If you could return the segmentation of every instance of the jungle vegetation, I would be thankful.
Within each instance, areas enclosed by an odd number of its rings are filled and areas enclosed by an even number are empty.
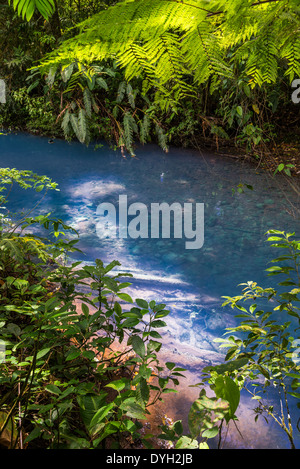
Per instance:
[[[291,100],[293,82],[299,75],[300,44],[298,35],[299,21],[299,6],[296,0],[283,1],[217,0],[210,1],[140,0],[116,2],[33,0],[27,2],[2,0],[0,12],[1,75],[8,83],[7,105],[1,107],[0,124],[68,138],[76,138],[86,144],[97,138],[103,138],[133,155],[135,142],[156,141],[166,152],[170,144],[198,147],[200,143],[214,146],[234,144],[247,151],[256,159],[261,159],[263,147],[282,141],[282,130],[284,125],[286,142],[292,137],[294,145],[298,138],[293,126],[297,122],[297,105]]]
[[[238,424],[236,416],[242,389],[250,393],[255,403],[255,418],[274,419],[288,438],[291,448],[295,448],[295,433],[300,427],[290,412],[290,398],[299,400],[300,375],[298,353],[300,314],[298,305],[300,289],[299,269],[300,243],[293,234],[270,230],[267,238],[275,249],[284,250],[269,270],[270,275],[279,275],[278,288],[262,288],[254,282],[246,282],[241,296],[224,298],[237,311],[237,324],[218,340],[227,351],[223,364],[205,368],[199,384],[199,397],[189,410],[187,431],[181,421],[162,425],[160,435],[144,434],[142,430],[151,408],[167,394],[175,392],[185,370],[170,362],[162,365],[156,357],[161,347],[161,328],[166,327],[167,305],[132,297],[125,290],[131,283],[113,269],[119,265],[117,260],[106,266],[98,258],[93,266],[83,266],[79,263],[68,264],[68,254],[76,250],[77,232],[49,214],[34,216],[29,206],[27,214],[11,214],[8,197],[15,186],[41,193],[60,189],[49,177],[8,168],[0,168],[1,213],[0,226],[0,324],[2,352],[0,367],[0,445],[5,448],[88,449],[151,447],[155,438],[178,448],[207,449],[215,438],[221,448],[226,425]],[[286,114],[293,122],[294,110],[291,95],[293,80],[299,76],[300,43],[298,37],[300,10],[297,0],[210,0],[130,0],[121,2],[82,0],[0,0],[0,73],[7,86],[6,103],[0,106],[0,126],[69,139],[76,138],[84,144],[104,138],[123,151],[133,155],[136,142],[156,141],[166,152],[169,145],[197,146],[201,140],[214,141],[217,146],[229,141],[251,152],[253,157],[261,159],[261,148],[279,137],[277,124]],[[276,392],[278,406],[271,406],[265,397],[271,387]],[[38,226],[42,233],[32,235],[31,226]],[[214,395],[208,397],[208,386]]]

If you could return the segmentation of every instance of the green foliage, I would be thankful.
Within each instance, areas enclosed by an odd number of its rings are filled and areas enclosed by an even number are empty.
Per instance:
[[[51,103],[47,100],[45,96],[31,96],[25,87],[12,92],[10,96],[10,101],[13,101],[15,106],[20,113],[17,119],[19,119],[21,115],[25,121],[26,119],[27,129],[32,132],[41,132],[47,134],[53,134],[56,127],[56,134],[59,134],[59,129],[56,124],[56,120]]]
[[[299,7],[296,1],[289,3],[277,2],[209,1],[209,9],[205,1],[178,2],[171,0],[136,0],[122,2],[89,17],[79,25],[79,34],[64,41],[59,48],[42,60],[41,70],[48,71],[49,67],[77,62],[85,65],[100,61],[114,60],[123,72],[126,82],[132,83],[138,79],[141,95],[151,92],[151,102],[165,114],[165,120],[169,120],[171,115],[178,114],[168,129],[170,136],[186,122],[186,104],[190,102],[195,109],[197,125],[191,129],[194,135],[207,128],[215,138],[217,147],[222,140],[233,138],[237,145],[244,146],[250,151],[267,142],[274,136],[274,128],[271,124],[271,116],[278,106],[282,94],[287,92],[284,88],[299,72],[298,48]],[[119,141],[132,149],[129,144],[136,133],[125,113],[124,120],[124,132]],[[162,125],[157,128],[157,139],[165,149],[167,140],[162,141]],[[192,138],[188,135],[189,145]]]
[[[156,141],[165,152],[169,145],[197,146],[201,139],[214,139],[217,147],[225,140],[229,140],[251,152],[259,152],[274,136],[273,114],[283,105],[288,107],[290,100],[288,83],[299,73],[299,51],[297,35],[299,20],[297,3],[267,2],[211,1],[208,10],[206,2],[177,2],[170,0],[117,2],[111,1],[95,2],[84,0],[80,2],[60,1],[55,12],[44,24],[37,13],[26,23],[9,7],[0,10],[0,34],[6,46],[0,61],[1,72],[9,85],[7,104],[0,108],[0,124],[6,127],[25,128],[31,131],[77,139],[85,145],[98,138],[107,140],[124,152],[135,154],[135,142]],[[12,2],[17,10],[32,9],[34,2]],[[46,9],[48,2],[42,2]]]
[[[299,400],[300,373],[299,360],[295,352],[299,338],[300,310],[298,305],[299,301],[300,284],[299,271],[300,245],[299,241],[293,239],[293,233],[287,233],[276,230],[270,230],[268,240],[276,248],[284,249],[285,253],[272,261],[275,265],[267,269],[270,276],[281,275],[285,278],[278,283],[278,289],[260,287],[253,281],[242,284],[244,287],[242,295],[234,297],[226,297],[224,304],[240,311],[236,318],[240,318],[240,324],[227,329],[227,338],[217,340],[224,347],[228,349],[225,359],[228,363],[207,369],[209,374],[225,371],[232,377],[239,386],[243,386],[257,403],[255,420],[261,415],[271,416],[288,436],[292,448],[295,448],[293,435],[295,423],[289,409],[290,405],[290,396]],[[264,401],[264,397],[270,387],[277,391],[279,404],[278,410]],[[245,301],[253,301],[249,308],[242,305]],[[281,317],[283,314],[292,319],[283,321]],[[300,402],[296,404],[300,409]],[[236,364],[242,368],[237,369]],[[267,301],[266,308],[263,304]]]
[[[25,17],[27,21],[31,21],[30,20],[37,9],[41,15],[47,20],[53,14],[55,6],[54,0],[31,0],[27,1],[23,0],[8,0],[8,4],[13,6],[13,7],[24,20]]]
[[[51,68],[47,74],[45,80],[41,76],[39,70],[34,67],[27,79],[30,84],[27,90],[26,98],[29,103],[42,102],[43,98],[36,98],[31,94],[42,85],[50,98],[44,98],[44,109],[49,109],[50,117],[45,112],[44,117],[40,116],[40,129],[48,118],[48,125],[54,127],[60,122],[64,137],[68,140],[75,137],[82,143],[89,145],[92,138],[98,138],[99,134],[108,140],[113,141],[121,150],[123,154],[127,151],[134,157],[134,145],[137,139],[142,143],[146,143],[154,136],[164,151],[168,151],[167,140],[155,108],[151,104],[147,96],[142,96],[140,90],[125,81],[118,81],[121,77],[119,70],[115,65],[109,66],[100,65],[96,63],[88,66],[79,65],[75,62],[67,66]],[[35,124],[35,113],[41,113],[43,108],[34,106],[32,110],[30,105],[25,107],[29,112],[29,127]],[[16,91],[13,96],[16,101],[19,95]]]
[[[168,91],[168,80],[173,82],[173,93],[185,93],[190,89],[184,78],[193,71],[193,79],[198,85],[207,81],[208,77],[232,77],[231,63],[238,63],[241,59],[246,61],[245,73],[252,87],[266,83],[275,83],[278,76],[279,60],[285,60],[286,75],[292,79],[297,69],[297,29],[299,25],[299,7],[296,1],[287,4],[280,2],[244,2],[240,0],[230,1],[210,1],[208,10],[206,2],[179,2],[156,0],[147,1],[136,0],[122,2],[93,16],[82,23],[79,35],[65,42],[44,64],[72,61],[87,62],[116,56],[125,70],[125,77],[129,80],[139,75],[152,82],[161,90]],[[226,58],[226,53],[231,47],[234,51],[229,62]]]
[[[198,399],[191,406],[188,416],[188,422],[189,434],[183,436],[183,428],[180,421],[175,422],[172,426],[162,425],[162,432],[158,437],[171,441],[175,444],[175,448],[198,449],[210,449],[207,440],[214,438],[219,435],[219,444],[221,440],[223,421],[228,424],[230,420],[236,420],[235,412],[238,407],[240,399],[240,385],[228,376],[228,369],[218,372],[214,369],[212,372],[209,368],[203,370],[203,381],[194,386],[201,387]],[[209,397],[204,387],[206,380],[210,385],[210,389],[214,392],[214,396]]]
[[[286,164],[280,163],[282,164],[279,164],[274,172],[274,176],[277,172],[282,172],[282,171],[289,176],[291,176],[291,172],[290,170],[295,167],[295,165],[288,163],[290,164]]]
[[[174,364],[167,364],[166,369],[159,364],[157,353],[161,347],[159,330],[167,325],[161,319],[169,314],[164,305],[138,298],[134,301],[125,290],[131,283],[122,280],[124,275],[130,279],[130,274],[113,273],[113,269],[121,264],[116,260],[105,266],[98,258],[93,266],[81,266],[79,261],[70,265],[63,262],[69,252],[75,250],[76,239],[71,230],[59,220],[51,219],[49,214],[34,217],[28,213],[15,221],[6,215],[1,217],[0,314],[0,330],[1,344],[5,345],[5,356],[0,369],[0,442],[4,447],[17,448],[86,448],[122,447],[125,439],[133,444],[136,439],[143,439],[139,431],[149,412],[149,407],[162,398],[163,394],[175,391],[173,386],[178,384],[178,371]],[[48,177],[36,175],[29,171],[1,169],[1,180],[2,204],[6,205],[11,186],[15,183],[25,189],[34,189],[38,192],[58,188]],[[53,228],[54,241],[46,241],[38,235],[25,234],[25,230],[37,222],[47,230]],[[66,237],[69,232],[71,241],[58,239],[62,235]]]
[[[255,282],[248,282],[244,284],[243,294],[235,297],[226,297],[224,304],[240,311],[235,317],[241,322],[237,325],[227,329],[226,338],[214,339],[219,343],[221,348],[227,348],[225,363],[205,367],[202,371],[202,381],[194,386],[201,388],[199,398],[192,404],[188,417],[189,435],[183,435],[182,425],[177,422],[170,426],[164,425],[160,437],[174,442],[176,448],[209,449],[207,439],[218,437],[218,448],[221,448],[223,424],[232,421],[239,422],[235,414],[239,406],[241,389],[249,392],[256,404],[254,409],[255,421],[262,415],[268,423],[267,417],[272,418],[287,435],[291,448],[295,448],[294,437],[295,428],[299,429],[299,420],[295,422],[290,410],[290,398],[300,399],[299,331],[300,317],[299,299],[300,287],[299,267],[300,251],[300,241],[291,239],[294,234],[270,229],[268,240],[274,247],[286,250],[285,254],[273,260],[276,265],[267,269],[270,275],[284,275],[285,279],[278,283],[279,289],[259,287]],[[277,392],[278,407],[269,404],[267,391],[271,388]],[[291,321],[275,320],[278,313],[285,313],[291,317]],[[258,304],[265,300],[272,306],[266,310]],[[240,303],[255,299],[248,309]],[[209,397],[206,390],[207,384],[214,395]],[[288,287],[288,291],[282,291],[281,287]],[[300,409],[300,401],[296,405]]]

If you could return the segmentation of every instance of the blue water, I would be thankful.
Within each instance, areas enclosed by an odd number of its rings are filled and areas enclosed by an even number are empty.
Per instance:
[[[294,232],[300,237],[300,197],[285,183],[281,184],[280,175],[273,179],[260,170],[233,158],[172,148],[167,155],[154,145],[137,148],[136,158],[123,156],[106,145],[99,149],[57,140],[51,145],[46,138],[22,134],[8,134],[0,138],[0,163],[2,167],[32,170],[37,173],[47,175],[59,184],[60,192],[49,191],[38,210],[47,211],[75,227],[80,235],[79,247],[83,252],[72,257],[89,263],[100,257],[105,263],[118,259],[122,265],[120,270],[133,273],[137,296],[167,303],[173,316],[192,321],[193,327],[200,332],[192,344],[200,347],[201,331],[206,330],[208,341],[223,334],[225,328],[233,323],[233,311],[221,307],[223,295],[234,295],[240,293],[239,283],[253,280],[265,287],[273,285],[274,277],[268,278],[264,270],[269,266],[268,262],[279,254],[267,244],[265,233],[270,228]],[[99,203],[108,202],[118,207],[119,195],[127,195],[128,205],[136,202],[145,204],[150,209],[150,203],[204,203],[204,244],[201,249],[189,250],[185,248],[185,239],[150,239],[99,239],[95,228],[101,219],[96,213]],[[12,209],[28,209],[39,196],[29,191],[21,194],[17,192],[11,195]],[[244,193],[238,193],[236,188],[241,183],[253,186],[253,190],[245,189]],[[182,342],[191,343],[189,331],[183,331]]]

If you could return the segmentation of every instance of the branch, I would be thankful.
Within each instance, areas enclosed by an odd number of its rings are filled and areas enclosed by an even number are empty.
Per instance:
[[[178,3],[183,5],[190,6],[197,9],[207,12],[207,17],[209,17],[217,15],[224,13],[223,9],[215,12],[210,11],[197,5],[192,5],[194,4],[187,3],[181,0],[163,0],[165,1]],[[284,0],[262,0],[249,5],[252,7],[267,3],[283,1]]]

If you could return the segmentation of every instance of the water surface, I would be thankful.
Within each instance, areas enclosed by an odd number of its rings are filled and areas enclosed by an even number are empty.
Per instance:
[[[100,257],[106,264],[117,258],[122,264],[120,270],[133,273],[137,296],[162,301],[168,305],[173,318],[178,317],[184,326],[177,337],[181,342],[204,350],[215,351],[217,346],[212,343],[213,338],[223,334],[225,328],[233,324],[233,313],[231,309],[221,307],[223,295],[234,295],[240,293],[239,283],[253,280],[265,287],[274,285],[274,277],[268,278],[264,271],[269,265],[269,261],[279,254],[267,244],[265,233],[270,228],[295,232],[300,235],[299,198],[279,176],[273,179],[259,169],[230,157],[177,149],[171,149],[167,155],[154,145],[137,148],[136,158],[123,156],[106,145],[99,149],[57,140],[51,145],[46,138],[22,134],[10,134],[0,137],[0,166],[32,170],[37,173],[47,175],[59,184],[60,192],[49,191],[41,208],[70,224],[79,231],[81,253],[73,257],[89,263]],[[96,212],[100,203],[109,202],[118,207],[119,195],[127,195],[128,205],[138,202],[150,207],[150,203],[204,203],[204,246],[197,250],[188,250],[185,246],[186,239],[150,239],[99,239],[96,230],[97,223],[101,220]],[[10,196],[15,209],[26,209],[33,204],[32,191]],[[243,194],[236,191],[239,184],[252,185],[253,191],[245,187]]]

